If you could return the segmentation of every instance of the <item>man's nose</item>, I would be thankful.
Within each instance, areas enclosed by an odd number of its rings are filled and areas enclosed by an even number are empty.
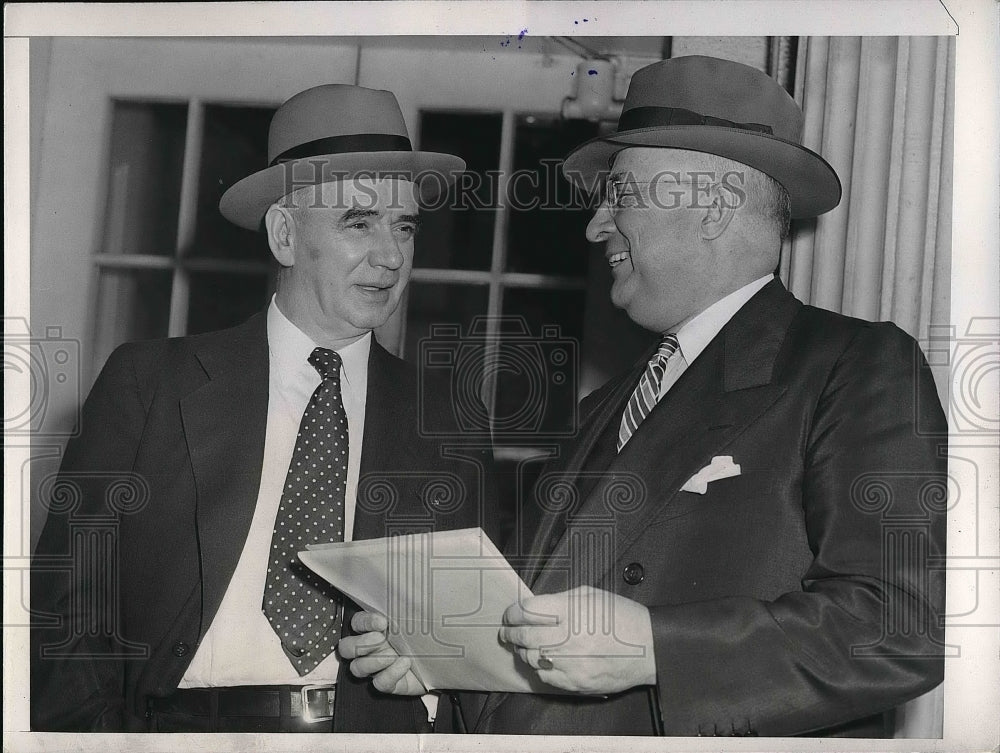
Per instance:
[[[602,202],[598,207],[593,216],[587,225],[586,234],[587,239],[591,242],[602,242],[618,230],[613,219],[613,214],[606,202]]]
[[[405,256],[397,239],[390,228],[377,233],[369,254],[370,263],[374,266],[380,266],[395,270],[403,266],[405,260]]]

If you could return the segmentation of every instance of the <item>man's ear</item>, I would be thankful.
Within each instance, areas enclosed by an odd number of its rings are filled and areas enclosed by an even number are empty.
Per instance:
[[[270,249],[277,261],[284,267],[291,267],[294,263],[294,255],[292,245],[294,225],[294,220],[290,210],[277,204],[272,204],[267,211],[264,218],[264,223]]]
[[[730,187],[724,183],[716,183],[710,191],[711,201],[701,221],[701,235],[704,240],[714,240],[720,237],[725,231],[735,215],[742,201],[742,197]]]

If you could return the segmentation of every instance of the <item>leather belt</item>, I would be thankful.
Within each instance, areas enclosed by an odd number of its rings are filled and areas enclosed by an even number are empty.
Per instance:
[[[308,724],[333,720],[336,690],[335,684],[312,685],[250,686],[179,689],[169,696],[160,698],[152,697],[148,699],[147,708],[151,714],[178,714],[201,717],[282,717],[299,719]]]

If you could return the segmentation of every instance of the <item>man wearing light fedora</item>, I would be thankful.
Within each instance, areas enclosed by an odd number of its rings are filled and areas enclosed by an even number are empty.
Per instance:
[[[268,166],[233,185],[219,203],[223,216],[246,229],[262,229],[280,266],[276,293],[266,310],[233,329],[184,338],[123,345],[110,357],[84,406],[78,435],[67,447],[56,488],[79,501],[72,521],[53,506],[39,544],[32,584],[32,728],[38,730],[315,732],[319,731],[414,732],[425,730],[433,699],[387,697],[349,674],[334,649],[356,608],[302,567],[295,554],[312,543],[377,537],[419,529],[493,527],[494,506],[487,501],[491,453],[479,447],[444,449],[420,433],[417,407],[440,423],[452,414],[447,393],[382,348],[371,334],[395,311],[409,279],[421,199],[433,198],[465,167],[458,157],[412,150],[399,106],[391,92],[329,84],[306,90],[282,104],[271,121]],[[83,515],[112,525],[106,559],[85,562],[71,545]],[[108,521],[108,503],[124,490],[132,505],[128,512]],[[45,566],[73,551],[75,575]],[[444,480],[451,496],[430,493],[430,483]]]
[[[521,516],[524,550],[511,552],[534,595],[508,608],[498,637],[553,690],[552,694],[490,694],[483,703],[466,702],[469,727],[479,732],[614,735],[797,735],[892,736],[891,710],[942,682],[943,580],[930,567],[945,552],[945,456],[937,438],[947,429],[933,383],[916,343],[892,324],[866,322],[801,304],[774,277],[790,218],[813,217],[837,206],[842,190],[833,168],[800,143],[802,112],[780,86],[753,67],[695,55],[652,64],[633,75],[617,132],[582,145],[565,160],[564,173],[577,184],[605,186],[602,202],[586,230],[589,240],[606,244],[614,304],[659,338],[636,366],[583,400],[578,434],[539,479],[532,504]],[[421,692],[401,662],[363,655],[379,636],[356,637],[352,669],[409,692]]]

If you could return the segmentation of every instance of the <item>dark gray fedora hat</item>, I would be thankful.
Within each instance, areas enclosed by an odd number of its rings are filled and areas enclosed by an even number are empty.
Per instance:
[[[220,200],[220,212],[231,222],[249,229],[257,229],[269,206],[293,190],[309,185],[362,176],[398,177],[418,183],[421,200],[431,201],[465,169],[465,161],[454,155],[413,150],[398,102],[392,92],[342,84],[330,84],[310,88],[290,98],[276,111],[269,128],[268,153],[269,166],[242,179],[227,190]]]
[[[661,61],[642,68],[633,75],[616,132],[585,142],[567,157],[562,168],[568,180],[583,187],[593,187],[600,174],[608,170],[616,152],[631,146],[662,147],[704,152],[735,160],[771,176],[789,192],[792,218],[812,217],[833,209],[841,199],[841,184],[833,168],[819,155],[800,144],[803,119],[801,108],[774,79],[752,67],[731,61],[703,56],[687,56]]]

